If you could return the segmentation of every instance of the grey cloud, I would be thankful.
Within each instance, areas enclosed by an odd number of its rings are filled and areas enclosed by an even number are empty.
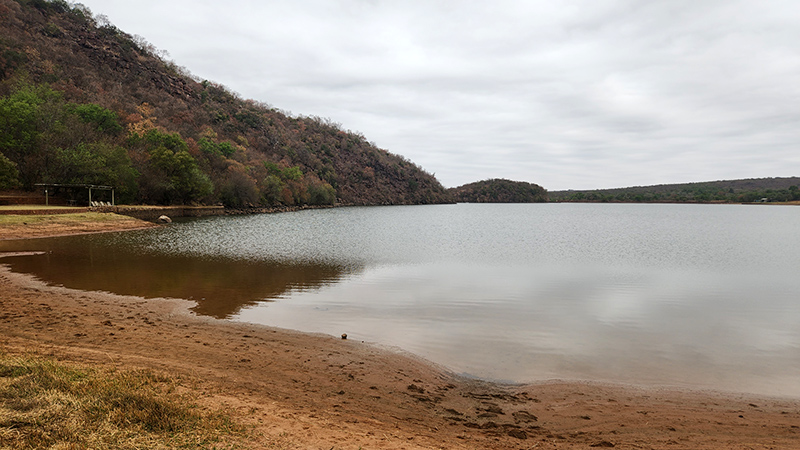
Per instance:
[[[451,186],[495,176],[536,182],[549,189],[579,189],[731,178],[797,175],[800,165],[795,148],[800,138],[800,86],[795,82],[800,69],[800,9],[791,1],[603,1],[530,2],[507,0],[492,2],[411,1],[405,2],[343,0],[333,1],[219,2],[91,0],[88,6],[128,32],[144,36],[198,76],[220,82],[243,95],[297,114],[325,116],[365,135],[381,147],[410,158]]]

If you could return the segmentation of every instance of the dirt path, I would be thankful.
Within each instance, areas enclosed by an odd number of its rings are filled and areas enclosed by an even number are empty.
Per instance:
[[[82,362],[153,368],[197,378],[209,404],[233,406],[243,420],[257,427],[255,448],[341,449],[376,448],[408,449],[429,448],[467,449],[472,448],[520,449],[593,448],[654,449],[735,449],[800,448],[800,401],[573,383],[553,383],[523,386],[504,386],[461,379],[412,356],[388,351],[355,341],[193,316],[188,310],[192,303],[178,300],[149,300],[47,286],[27,275],[16,274],[0,266],[0,351],[40,353]]]

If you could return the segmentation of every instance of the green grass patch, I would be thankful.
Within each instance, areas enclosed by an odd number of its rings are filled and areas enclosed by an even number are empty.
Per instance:
[[[206,411],[196,404],[197,394],[190,389],[182,388],[180,380],[145,370],[124,371],[112,369],[82,367],[34,357],[11,357],[0,354],[0,449],[185,449],[230,448],[227,443],[244,434],[244,427],[237,425],[228,413]]]

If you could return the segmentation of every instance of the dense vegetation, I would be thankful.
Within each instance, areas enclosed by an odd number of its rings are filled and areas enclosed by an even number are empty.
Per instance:
[[[681,184],[649,186],[587,191],[562,191],[550,192],[550,199],[554,201],[577,202],[631,202],[644,203],[665,202],[724,203],[777,202],[800,201],[800,178],[773,178],[721,181]]]
[[[540,186],[531,183],[501,179],[491,179],[472,183],[448,190],[455,201],[467,203],[522,203],[545,202],[548,200],[547,191]]]
[[[162,204],[217,203],[234,206],[326,204],[407,204],[447,202],[447,192],[434,177],[406,159],[376,147],[357,132],[345,131],[339,124],[317,117],[294,117],[263,103],[245,100],[220,85],[196,78],[167,59],[142,38],[128,35],[82,5],[59,0],[0,0],[0,190],[16,187],[31,191],[39,183],[115,185],[123,202]]]

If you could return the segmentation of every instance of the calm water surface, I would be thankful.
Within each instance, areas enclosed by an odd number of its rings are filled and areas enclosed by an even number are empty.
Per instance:
[[[800,207],[709,205],[586,205],[582,204],[460,205],[348,208],[269,215],[209,218],[180,223],[158,230],[3,243],[0,250],[43,250],[45,255],[4,259],[16,271],[30,272],[56,285],[153,297],[166,296],[197,299],[200,314],[337,335],[346,332],[350,338],[399,347],[424,356],[455,371],[483,378],[520,382],[557,378],[710,388],[753,393],[800,396]]]

